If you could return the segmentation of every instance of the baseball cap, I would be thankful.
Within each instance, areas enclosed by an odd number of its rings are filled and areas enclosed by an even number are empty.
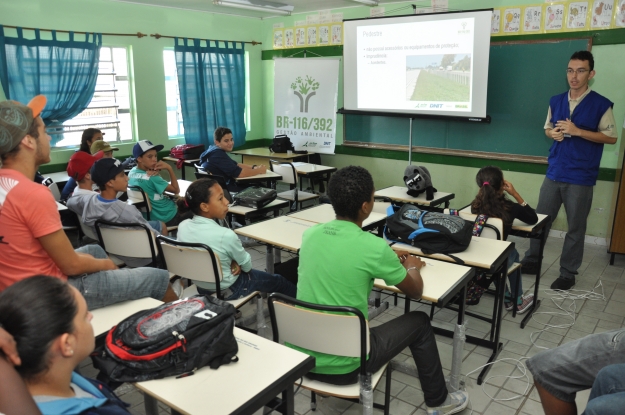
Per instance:
[[[151,141],[147,140],[141,140],[134,145],[133,150],[133,158],[137,158],[141,156],[146,152],[154,148],[157,152],[164,148],[164,145],[154,145]]]
[[[78,181],[82,180],[89,171],[95,162],[101,159],[104,154],[100,151],[93,155],[87,153],[83,151],[77,151],[70,159],[67,166],[67,171],[68,175]]]
[[[116,151],[120,149],[116,147],[111,147],[110,143],[107,142],[103,140],[97,140],[92,143],[90,150],[92,155],[100,151],[105,152],[112,151]]]
[[[16,101],[6,101],[0,102],[0,155],[5,154],[17,147],[22,139],[26,136],[34,121],[42,112],[46,104],[47,100],[44,95],[36,95],[26,106]]]
[[[109,181],[115,178],[120,172],[124,171],[121,161],[114,158],[102,158],[95,163],[91,168],[91,175],[92,179],[99,187],[103,187]]]

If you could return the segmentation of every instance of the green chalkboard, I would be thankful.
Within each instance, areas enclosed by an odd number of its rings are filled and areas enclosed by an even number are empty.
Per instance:
[[[568,89],[565,72],[569,58],[576,51],[589,49],[589,39],[553,39],[555,40],[500,43],[491,43],[487,103],[487,113],[492,119],[490,124],[435,119],[417,118],[413,120],[412,146],[449,150],[475,151],[545,157],[551,144],[543,129],[550,97]],[[409,122],[408,118],[345,114],[344,129],[344,139],[346,146],[350,143],[380,144],[408,146]]]

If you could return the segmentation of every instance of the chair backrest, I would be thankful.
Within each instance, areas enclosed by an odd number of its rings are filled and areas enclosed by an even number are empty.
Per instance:
[[[79,220],[80,227],[84,235],[96,241],[98,241],[99,240],[97,234],[93,231],[91,227],[85,225],[80,216],[78,216],[78,222]]]
[[[57,183],[55,182],[51,182],[47,187],[51,192],[53,196],[56,201],[60,201],[61,199],[61,193]]]
[[[361,357],[361,372],[366,364],[366,356],[370,348],[368,323],[361,312],[357,308],[338,306],[324,306],[300,301],[279,293],[271,293],[268,298],[268,302],[274,338],[274,342],[285,342],[317,352],[349,357]],[[330,314],[339,312],[343,314]]]
[[[159,247],[165,267],[168,271],[181,277],[197,281],[212,283],[216,283],[216,290],[220,296],[219,282],[223,280],[223,276],[218,255],[207,245],[198,243],[188,243],[179,241],[160,235],[157,238],[159,242]]]
[[[292,163],[288,162],[283,162],[275,160],[270,160],[270,165],[271,171],[281,175],[282,177],[281,181],[290,184],[297,185],[298,181],[297,171]]]
[[[147,217],[147,220],[150,220],[150,213],[152,209],[151,202],[149,198],[141,187],[137,186],[128,186],[127,191],[128,198],[135,199],[133,200],[138,200],[145,204],[145,209]]]
[[[123,256],[137,258],[151,258],[153,263],[158,263],[158,259],[156,243],[154,235],[148,227],[142,224],[134,223],[115,223],[102,220],[95,221],[95,227],[98,239],[103,248],[107,253],[119,256]]]
[[[503,240],[504,235],[503,222],[500,218],[489,217],[486,222],[482,230],[480,237],[499,240]],[[464,211],[460,211],[459,216],[467,221],[475,222],[477,215]],[[449,214],[449,209],[445,209],[443,213]]]

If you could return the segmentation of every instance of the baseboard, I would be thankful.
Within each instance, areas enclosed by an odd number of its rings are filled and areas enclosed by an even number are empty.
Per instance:
[[[607,242],[606,238],[597,237],[588,235],[585,235],[585,238],[584,243],[588,244],[592,244],[602,246],[607,246]],[[564,231],[550,230],[549,235],[549,237],[559,238],[560,239],[564,239],[566,232]]]

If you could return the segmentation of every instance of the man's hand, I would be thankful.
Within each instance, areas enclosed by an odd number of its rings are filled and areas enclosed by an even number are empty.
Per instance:
[[[394,251],[397,255],[400,260],[401,263],[403,264],[410,254],[406,251]]]
[[[2,328],[0,326],[0,349],[6,356],[9,362],[16,366],[21,365],[21,360],[18,354],[17,349],[16,343],[12,336]]]
[[[427,264],[418,257],[410,255],[407,257],[402,264],[406,269],[413,268],[413,267],[419,270]]]
[[[233,260],[231,263],[231,273],[236,276],[237,274],[238,276],[241,272],[241,268],[239,264],[235,261]]]
[[[569,119],[568,118],[564,121],[558,121],[556,124],[556,128],[557,128],[564,134],[579,136],[582,134],[580,129],[576,127],[574,123]]]
[[[564,138],[564,134],[561,130],[561,129],[557,127],[552,129],[548,130],[548,136],[554,140],[555,141],[561,142]]]
[[[263,174],[266,173],[267,169],[268,168],[264,165],[258,165],[255,170],[259,171],[259,174]]]

